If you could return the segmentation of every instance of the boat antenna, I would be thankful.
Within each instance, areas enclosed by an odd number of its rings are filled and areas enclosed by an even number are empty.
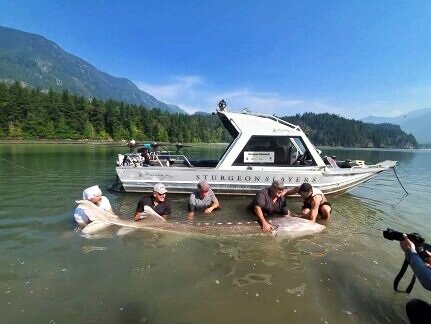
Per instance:
[[[227,106],[227,104],[225,100],[223,98],[218,104],[219,110],[221,111],[225,111]]]

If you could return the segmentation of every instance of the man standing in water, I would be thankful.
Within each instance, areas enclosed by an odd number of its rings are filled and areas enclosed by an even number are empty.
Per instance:
[[[330,216],[332,209],[331,204],[327,200],[325,196],[319,189],[315,188],[309,183],[304,183],[300,186],[296,187],[289,190],[284,191],[284,196],[295,194],[299,194],[303,200],[302,213],[302,217],[310,220],[315,222],[318,215],[324,220],[328,220]]]
[[[208,214],[217,209],[220,205],[218,200],[207,181],[202,180],[197,185],[197,190],[192,193],[189,198],[188,209],[188,213],[187,215],[189,220],[193,220],[194,213],[196,210],[203,211],[203,213]]]
[[[157,183],[153,188],[153,192],[151,196],[147,197],[143,197],[139,200],[134,217],[134,221],[138,221],[144,218],[143,214],[145,206],[148,206],[154,210],[159,215],[166,219],[171,213],[171,207],[170,203],[166,199],[167,189],[163,183]]]
[[[261,226],[263,232],[268,233],[273,229],[271,225],[267,220],[268,217],[279,216],[277,217],[290,216],[290,213],[286,204],[286,200],[283,194],[284,188],[284,183],[280,180],[274,180],[270,188],[265,188],[259,191],[249,206],[249,207],[257,217],[258,221]]]

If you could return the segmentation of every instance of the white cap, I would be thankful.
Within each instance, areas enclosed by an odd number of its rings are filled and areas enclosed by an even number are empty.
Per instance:
[[[164,184],[162,183],[156,183],[158,184],[154,185],[153,191],[159,193],[159,194],[163,194],[167,193],[167,190]]]
[[[102,192],[98,185],[96,185],[91,187],[90,187],[84,190],[83,193],[83,199],[90,200],[95,197],[98,196],[102,195]]]

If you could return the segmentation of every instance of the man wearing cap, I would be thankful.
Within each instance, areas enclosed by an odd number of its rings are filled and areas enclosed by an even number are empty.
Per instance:
[[[302,213],[302,217],[308,219],[312,221],[316,221],[317,216],[320,215],[322,220],[328,220],[330,216],[332,209],[331,204],[327,200],[325,196],[320,189],[314,188],[311,184],[307,183],[303,183],[303,184],[294,188],[284,191],[284,196],[295,194],[299,194],[303,200]]]
[[[220,206],[219,202],[207,181],[202,180],[197,185],[197,189],[190,196],[188,206],[188,219],[191,220],[193,219],[194,213],[196,210],[203,211],[203,213],[208,214]]]
[[[109,212],[113,214],[112,208],[110,203],[107,197],[102,196],[102,192],[98,185],[96,185],[83,190],[83,199],[91,202],[103,210]],[[91,221],[84,208],[80,204],[75,210],[74,214],[74,218],[81,228],[83,228],[91,222]]]
[[[147,206],[151,207],[155,212],[161,216],[166,219],[171,213],[171,207],[170,203],[166,199],[167,189],[163,183],[157,183],[153,188],[153,192],[151,196],[141,198],[138,203],[134,217],[134,221],[138,221],[144,218],[142,212],[144,212],[144,207]]]
[[[275,216],[281,217],[290,215],[283,192],[284,188],[284,183],[280,180],[273,180],[271,187],[260,190],[256,195],[249,207],[254,213],[258,217],[258,221],[262,228],[262,232],[271,232],[272,228],[271,224],[267,220],[267,218]]]

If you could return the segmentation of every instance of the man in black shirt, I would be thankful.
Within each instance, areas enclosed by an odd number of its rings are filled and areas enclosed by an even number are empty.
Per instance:
[[[148,206],[154,210],[159,215],[166,219],[171,213],[171,206],[169,202],[165,200],[166,198],[167,191],[164,184],[159,183],[154,186],[152,195],[147,197],[143,197],[139,200],[134,217],[134,221],[138,221],[144,218],[143,212],[145,206]]]
[[[270,188],[265,188],[261,190],[257,193],[250,206],[254,213],[258,218],[259,223],[261,226],[263,232],[271,232],[272,228],[271,224],[267,220],[266,218],[276,215],[281,216],[288,216],[290,213],[287,206],[285,197],[283,196],[284,184],[281,180],[274,180]]]

